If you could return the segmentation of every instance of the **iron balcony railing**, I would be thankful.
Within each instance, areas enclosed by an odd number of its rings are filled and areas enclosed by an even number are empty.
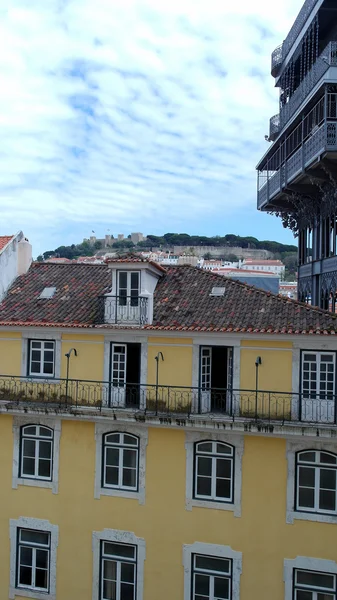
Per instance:
[[[336,425],[336,395],[318,395],[259,390],[237,389],[207,389],[154,385],[132,384],[120,385],[116,382],[65,379],[51,380],[1,375],[0,380],[0,411],[21,410],[25,412],[32,411],[79,412],[91,411],[109,416],[115,411],[134,411],[135,416],[156,415],[160,418],[174,417],[179,418],[189,418],[210,415],[214,418],[227,418],[233,421],[244,420],[260,422],[284,424],[293,422],[300,423]]]
[[[282,63],[285,59],[290,51],[293,45],[299,37],[300,33],[309,17],[311,13],[319,2],[319,0],[306,0],[286,38],[283,43],[274,50],[272,54],[271,65],[271,73],[275,78],[278,74]]]
[[[98,299],[98,317],[97,322],[101,324],[142,325],[148,323],[148,297],[138,296],[140,295],[130,296],[121,295],[110,295],[100,296]]]

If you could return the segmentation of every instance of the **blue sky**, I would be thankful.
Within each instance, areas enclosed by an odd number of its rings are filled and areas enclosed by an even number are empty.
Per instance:
[[[79,242],[94,230],[98,238],[108,233],[140,231],[159,235],[168,231],[208,235],[240,234],[292,243],[293,238],[277,218],[257,212],[255,165],[267,148],[264,136],[268,131],[269,117],[278,112],[278,94],[270,74],[270,53],[285,37],[302,4],[302,0],[284,0],[277,7],[269,0],[242,0],[238,3],[228,0],[12,0],[9,10],[0,9],[0,51],[2,58],[0,77],[0,130],[1,140],[0,181],[1,235],[22,229],[33,244],[33,255],[60,245]]]

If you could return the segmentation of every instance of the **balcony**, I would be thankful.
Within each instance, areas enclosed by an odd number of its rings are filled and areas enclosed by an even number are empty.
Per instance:
[[[269,135],[269,140],[271,141],[275,141],[280,131],[280,116],[281,115],[277,114],[270,118]]]
[[[318,58],[312,69],[311,69],[295,91],[285,104],[284,103],[280,110],[279,121],[279,130],[280,132],[287,123],[296,112],[305,100],[331,66],[337,66],[337,42],[335,41],[329,43]],[[271,139],[275,139],[270,136]]]
[[[278,74],[283,61],[283,44],[281,44],[272,52],[271,59],[271,75],[276,78]]]
[[[258,200],[257,205],[258,209],[264,209],[268,203],[274,199],[283,189],[287,187],[309,168],[311,164],[315,161],[325,152],[337,152],[337,120],[324,122],[319,126],[314,126],[309,135],[297,150],[286,160],[280,166],[278,170],[265,170],[259,172]]]
[[[148,302],[148,298],[143,296],[128,296],[120,295],[118,296],[107,295],[98,297],[98,314],[97,323],[104,324],[131,325],[136,325],[140,326],[149,322]]]
[[[137,384],[116,385],[113,381],[108,382],[70,379],[44,380],[39,381],[25,377],[4,376],[0,376],[0,412],[24,412],[63,413],[79,415],[99,415],[113,418],[114,412],[134,412],[135,418],[154,417],[161,419],[185,419],[204,418],[208,415],[214,418],[243,423],[249,422],[284,425],[292,423],[303,423],[314,426],[321,425],[336,425],[336,396],[332,395],[307,395],[275,391],[222,389],[203,390],[199,388],[192,388]]]

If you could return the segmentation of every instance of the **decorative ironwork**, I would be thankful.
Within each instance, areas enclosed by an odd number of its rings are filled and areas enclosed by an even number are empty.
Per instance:
[[[98,302],[99,306],[97,323],[106,324],[115,324],[142,325],[148,323],[148,298],[140,296],[118,296],[106,295],[98,297]]]
[[[303,302],[307,302],[311,299],[312,295],[312,278],[310,277],[299,277],[298,282],[298,300]]]
[[[306,0],[295,21],[286,38],[283,43],[282,48],[282,59],[285,60],[294,43],[295,43],[299,36],[301,31],[303,28],[310,15],[320,0]]]
[[[270,118],[269,136],[269,140],[274,141],[275,140],[280,130],[280,116],[281,115],[277,114]]]
[[[283,43],[282,43],[272,52],[271,59],[271,72],[272,76],[276,77],[281,66],[283,61]]]
[[[328,297],[331,293],[335,295],[337,288],[337,271],[333,271],[328,273],[324,273],[321,277],[321,289],[323,293],[328,295]]]
[[[0,375],[0,410],[9,412],[21,410],[25,413],[30,411],[78,414],[97,414],[111,419],[117,411],[132,411],[137,419],[137,414],[152,417],[176,419],[187,418],[192,419],[198,415],[208,414],[231,421],[266,423],[282,425],[288,422],[303,422],[313,425],[336,422],[335,415],[336,398],[332,395],[319,395],[248,389],[211,389],[206,391],[199,388],[132,384],[114,387],[112,382],[67,379],[49,380],[36,380],[29,378]]]

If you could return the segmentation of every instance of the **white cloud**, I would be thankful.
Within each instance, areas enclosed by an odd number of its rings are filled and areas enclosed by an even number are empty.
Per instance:
[[[277,95],[269,75],[271,50],[283,39],[302,4],[302,0],[284,0],[277,13],[271,0],[244,0],[240,3],[224,0],[95,0],[13,0],[10,10],[0,12],[0,52],[3,60],[0,77],[1,191],[1,233],[5,234],[21,228],[31,237],[36,251],[45,250],[51,240],[77,242],[71,230],[89,233],[93,227],[110,227],[115,233],[122,227],[150,232],[179,229],[181,225],[202,235],[204,211],[218,223],[222,215],[255,202],[255,164],[266,148],[263,137],[268,130],[268,118],[277,111]]]

